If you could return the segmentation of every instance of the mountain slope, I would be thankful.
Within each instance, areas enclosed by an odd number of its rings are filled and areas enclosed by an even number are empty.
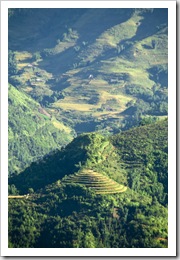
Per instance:
[[[112,144],[104,137],[98,134],[92,133],[90,134],[85,134],[77,137],[63,149],[59,151],[55,151],[52,155],[46,156],[38,161],[34,163],[23,172],[19,175],[9,179],[9,183],[15,185],[22,193],[27,192],[30,187],[37,190],[62,178],[66,175],[71,174],[77,172],[83,168],[92,168],[98,171],[98,164],[100,166],[106,162],[108,163],[107,158],[111,159],[111,163],[109,163],[109,172],[111,169],[111,175],[115,174],[115,170],[114,168],[118,162],[116,162],[116,154],[114,153]]]
[[[153,124],[142,126],[112,137],[108,139],[96,133],[84,134],[77,137],[63,149],[43,158],[32,165],[19,175],[9,179],[9,184],[14,184],[22,194],[27,193],[29,188],[32,188],[36,191],[59,180],[66,183],[77,183],[82,184],[84,174],[88,174],[88,178],[95,172],[106,179],[109,178],[122,185],[128,186],[135,191],[152,196],[156,195],[158,201],[164,205],[167,205],[167,182],[168,178],[167,171],[167,121],[161,121]]]
[[[132,129],[121,134],[115,135],[111,138],[112,143],[117,149],[119,155],[124,164],[124,166],[128,176],[128,186],[136,191],[140,190],[152,196],[156,195],[159,202],[165,205],[167,204],[168,196],[167,198],[168,190],[168,120],[164,120],[153,124],[151,124]]]
[[[11,85],[9,85],[8,92],[8,102],[9,106],[8,111],[8,137],[9,173],[19,172],[26,168],[33,161],[35,161],[39,158],[55,149],[59,148],[71,141],[73,137],[73,131],[59,122],[53,117],[43,108],[39,104],[29,97],[23,93],[19,91]]]
[[[23,9],[12,10],[13,14],[9,19],[9,49],[13,51],[14,65],[16,62],[16,73],[12,72],[9,76],[10,82],[24,91],[43,105],[51,109],[51,113],[72,127],[79,133],[99,130],[103,132],[104,128],[108,133],[114,133],[121,129],[128,129],[131,123],[137,125],[142,116],[167,116],[167,91],[168,79],[167,75],[168,31],[167,9],[105,9],[53,9],[49,10],[43,9]],[[127,109],[131,109],[131,114],[128,113]]]
[[[133,248],[163,248],[168,246],[167,201],[167,120],[156,123],[139,127],[114,136],[108,139],[96,133],[84,134],[76,138],[62,150],[48,156],[33,164],[22,173],[9,179],[9,184],[16,187],[21,194],[31,193],[26,198],[9,198],[9,247],[69,248],[74,247],[86,248],[90,247],[99,248]]]
[[[84,186],[94,190],[96,194],[103,194],[120,193],[126,191],[127,187],[120,185],[116,182],[104,175],[93,171],[89,169],[85,169],[87,170],[81,171],[81,172],[76,174],[70,175],[62,179],[62,183],[69,184],[73,184],[73,183],[77,184],[81,184],[84,185]]]

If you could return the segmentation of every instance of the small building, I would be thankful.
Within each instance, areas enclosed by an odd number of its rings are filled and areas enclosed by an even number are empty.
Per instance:
[[[37,77],[36,82],[44,82],[44,80],[40,78],[38,78]]]
[[[94,78],[92,74],[90,74],[88,78],[91,79],[93,79]]]
[[[33,64],[28,64],[27,67],[33,67]]]
[[[111,78],[110,81],[110,83],[114,84],[112,83],[118,83],[119,81],[119,79],[117,78]]]

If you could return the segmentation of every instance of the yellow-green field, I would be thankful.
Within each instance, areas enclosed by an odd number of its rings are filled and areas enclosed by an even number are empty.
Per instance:
[[[136,10],[120,22],[116,22],[108,26],[96,31],[96,23],[98,17],[94,18],[93,10],[90,10],[82,17],[84,24],[81,24],[80,20],[75,23],[73,27],[65,28],[63,33],[52,32],[52,36],[56,37],[49,45],[49,40],[46,48],[30,51],[16,51],[15,55],[18,71],[18,75],[13,75],[13,80],[15,79],[21,87],[21,89],[46,106],[52,111],[52,115],[57,116],[66,120],[66,112],[68,112],[70,124],[84,123],[89,120],[106,120],[119,119],[123,122],[123,116],[121,113],[127,109],[129,105],[135,104],[139,96],[126,90],[129,88],[136,88],[153,95],[153,86],[160,85],[156,76],[156,69],[167,71],[168,56],[167,45],[168,38],[167,31],[167,26],[160,25],[160,29],[154,28],[151,34],[142,25],[148,21],[144,21],[144,13],[140,10]],[[107,16],[99,10],[95,11],[103,20]],[[61,126],[54,122],[57,128],[61,129]],[[94,34],[94,38],[90,39],[89,34]],[[95,31],[90,31],[92,24]],[[37,36],[37,29],[34,34]],[[44,41],[48,40],[45,36]],[[89,78],[90,74],[94,77]],[[140,97],[143,101],[147,100]],[[85,39],[89,37],[89,41]],[[152,102],[148,104],[151,106]]]
[[[69,127],[65,126],[62,122],[56,121],[52,121],[53,125],[60,130],[62,130],[66,132],[66,133],[70,133],[72,131]]]
[[[85,185],[86,187],[90,188],[95,191],[96,194],[102,194],[121,193],[126,191],[127,189],[127,187],[118,183],[117,182],[102,174],[94,171],[90,169],[86,169],[81,172],[76,174],[70,175],[66,177],[62,180],[62,183],[68,184],[69,183],[73,183]]]

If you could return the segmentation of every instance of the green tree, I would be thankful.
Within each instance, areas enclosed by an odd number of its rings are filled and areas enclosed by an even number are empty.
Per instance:
[[[86,248],[96,248],[96,241],[94,236],[91,231],[88,231],[85,235],[83,239],[83,247]]]
[[[40,52],[35,52],[33,56],[33,59],[36,61],[40,59],[41,59],[41,55]]]
[[[28,191],[29,194],[33,194],[34,193],[34,189],[33,188],[29,188]]]

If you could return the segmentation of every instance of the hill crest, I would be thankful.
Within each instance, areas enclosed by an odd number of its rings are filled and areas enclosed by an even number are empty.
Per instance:
[[[114,136],[108,139],[98,134],[94,133],[80,135],[64,148],[60,151],[58,151],[51,155],[45,157],[41,160],[34,163],[23,172],[17,176],[10,178],[9,183],[14,184],[23,194],[27,192],[29,188],[33,188],[36,191],[50,184],[57,182],[58,180],[66,182],[78,180],[83,180],[83,174],[87,172],[87,177],[91,179],[91,175],[96,174],[100,176],[99,179],[103,176],[106,181],[110,179],[120,185],[127,186],[131,188],[135,185],[135,177],[139,177],[139,189],[145,189],[143,185],[144,181],[142,174],[144,172],[145,179],[149,181],[149,185],[153,187],[152,177],[150,173],[155,171],[159,174],[157,169],[156,160],[159,160],[159,167],[165,167],[167,152],[167,121],[162,121],[154,124],[138,127],[120,134]],[[164,175],[160,177],[157,176],[159,183],[163,183],[165,192],[167,188],[167,177],[166,168],[163,168]],[[134,188],[138,190],[138,186]]]

